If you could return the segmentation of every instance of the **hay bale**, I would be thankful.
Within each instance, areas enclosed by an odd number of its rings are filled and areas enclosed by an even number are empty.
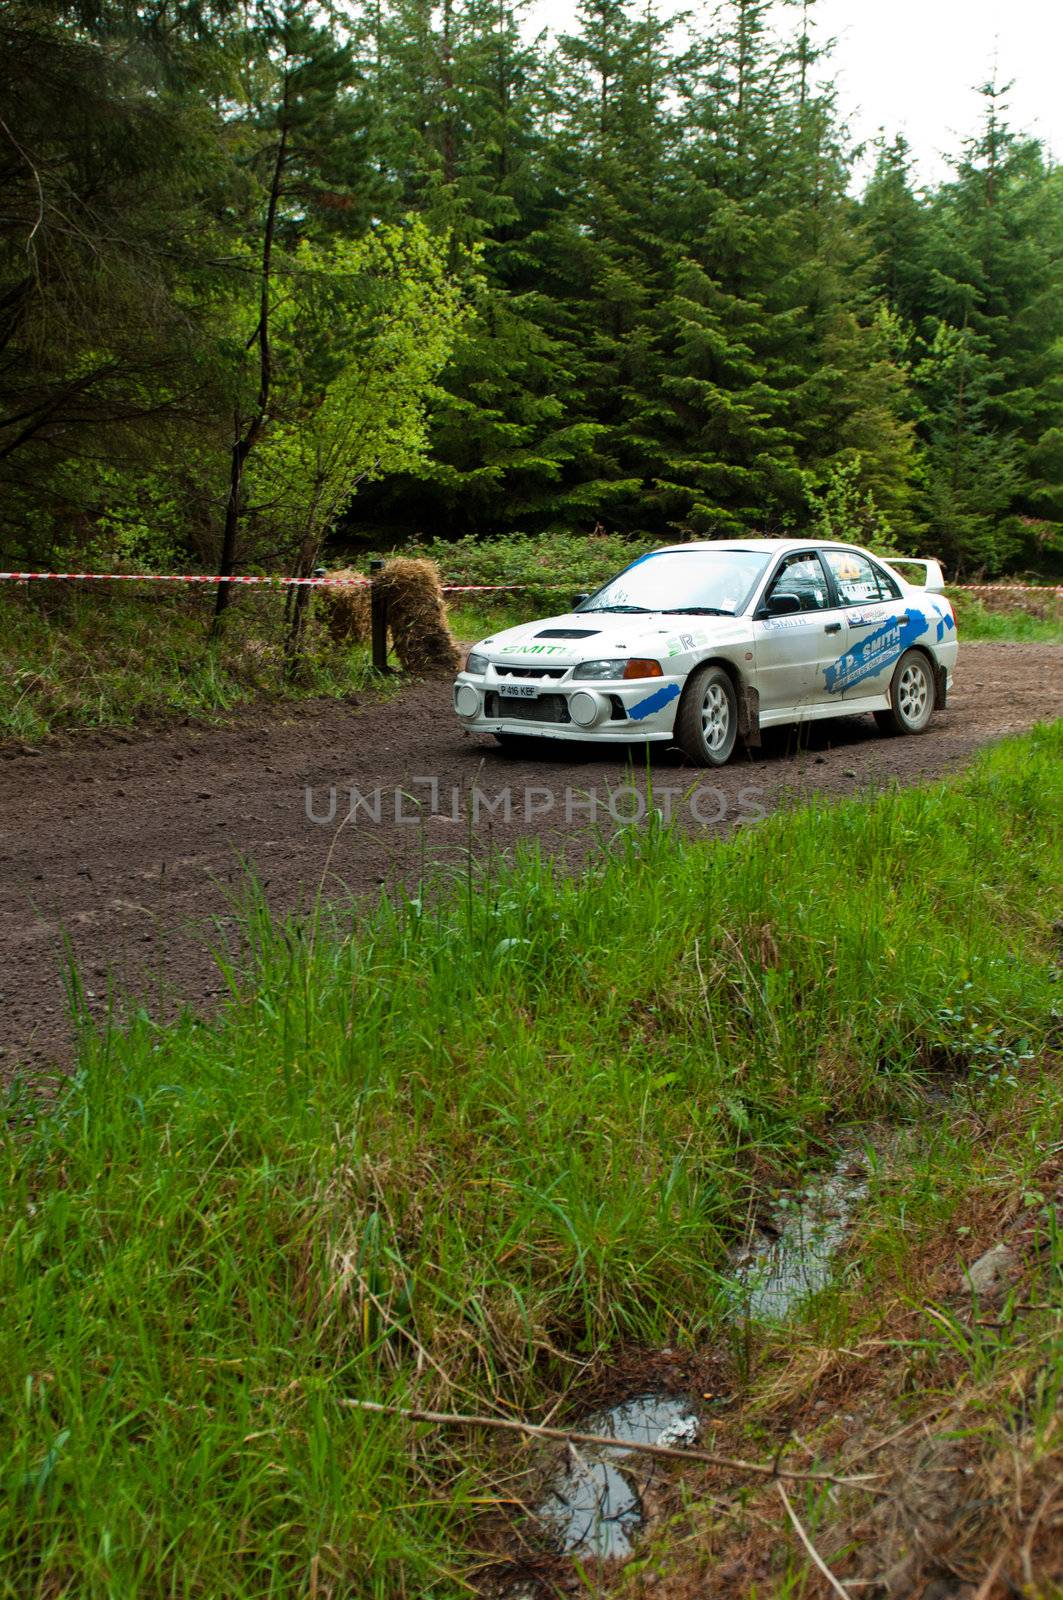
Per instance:
[[[388,624],[396,653],[405,671],[425,673],[455,671],[460,666],[461,654],[457,643],[450,632],[438,568],[427,559],[397,557],[388,561],[378,578],[386,597]]]
[[[342,644],[360,644],[369,641],[371,629],[370,588],[363,583],[349,586],[323,587],[316,591],[319,609],[330,637],[334,642]],[[351,579],[363,577],[352,569],[341,569],[328,575],[334,579]]]

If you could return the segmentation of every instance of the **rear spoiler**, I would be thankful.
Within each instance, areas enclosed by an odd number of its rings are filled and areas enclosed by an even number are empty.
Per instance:
[[[898,573],[910,583],[915,583],[929,592],[940,593],[944,591],[945,581],[941,564],[936,558],[911,558],[903,557],[889,557],[886,564],[895,569],[919,568],[921,575],[919,579],[915,579],[903,569]]]

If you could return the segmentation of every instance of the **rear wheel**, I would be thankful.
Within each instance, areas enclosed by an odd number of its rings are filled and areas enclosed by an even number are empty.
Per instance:
[[[723,766],[732,755],[738,732],[737,699],[731,679],[723,668],[713,665],[704,665],[693,672],[688,679],[679,704],[674,729],[676,741],[687,756],[697,765],[707,767]]]
[[[934,708],[935,690],[933,670],[928,659],[920,650],[910,650],[901,657],[890,683],[890,710],[875,712],[875,720],[882,731],[892,734],[917,734],[926,730]]]

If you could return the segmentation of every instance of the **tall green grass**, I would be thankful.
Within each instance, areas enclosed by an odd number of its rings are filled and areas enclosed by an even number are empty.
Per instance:
[[[29,592],[0,593],[0,739],[35,740],[61,730],[131,726],[145,721],[214,715],[257,700],[345,695],[382,682],[371,666],[367,646],[334,647],[313,624],[308,631],[307,649],[296,681],[287,680],[284,670],[284,598],[274,591],[243,592],[227,614],[223,637],[212,643],[209,634],[213,595],[200,589],[185,593],[137,594],[122,586],[92,585],[82,589],[43,585]]]
[[[917,1113],[927,1084],[961,1082],[1002,1097],[1040,1046],[1059,994],[1051,925],[1062,876],[1063,728],[1003,744],[953,783],[776,815],[720,845],[692,844],[662,827],[633,828],[611,841],[577,879],[537,855],[356,916],[275,921],[252,892],[247,909],[248,967],[222,960],[230,998],[218,1017],[83,1034],[76,1077],[53,1104],[13,1091],[0,1153],[0,1389],[5,1497],[0,1517],[0,1595],[418,1596],[462,1593],[462,1565],[481,1502],[498,1495],[499,1446],[436,1436],[343,1407],[343,1397],[391,1398],[536,1417],[576,1381],[583,1364],[627,1344],[712,1339],[723,1313],[720,1275],[756,1184],[815,1160],[836,1122]]]
[[[948,593],[956,614],[958,634],[961,641],[972,641],[1034,643],[1063,643],[1063,602],[1056,598],[1054,590],[1046,588],[1043,602],[1032,595],[1026,604],[1030,609],[1021,608],[1000,610],[990,609],[980,597],[954,590]]]

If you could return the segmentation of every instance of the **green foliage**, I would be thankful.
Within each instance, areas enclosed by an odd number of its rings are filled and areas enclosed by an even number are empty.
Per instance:
[[[76,495],[83,509],[90,533],[73,534],[68,547],[57,545],[52,556],[60,570],[85,563],[88,570],[171,572],[180,569],[187,559],[187,547],[201,525],[202,478],[196,487],[197,468],[204,473],[218,462],[205,453],[195,453],[191,441],[184,441],[180,462],[160,464],[135,472],[105,459],[78,463]]]
[[[653,545],[653,540],[603,534],[592,536],[556,534],[541,536],[515,534],[491,539],[431,540],[412,545],[409,553],[427,556],[438,564],[447,582],[458,584],[537,584],[590,589],[599,586]]]
[[[1035,596],[1026,596],[1019,607],[991,611],[981,597],[950,589],[949,596],[956,615],[959,638],[969,640],[1063,643],[1063,602],[1047,590],[1044,603],[1040,603]]]
[[[130,506],[137,477],[211,431],[222,398],[213,361],[208,260],[220,243],[213,214],[227,199],[232,179],[218,132],[194,93],[177,92],[153,52],[113,36],[63,25],[53,8],[21,3],[6,9],[0,25],[0,96],[5,106],[1,166],[6,200],[0,231],[0,521],[5,550],[44,566],[54,550],[91,544],[95,519],[108,511],[109,485],[123,479],[116,498]]]
[[[863,482],[861,457],[857,455],[850,460],[837,462],[829,474],[823,490],[819,493],[809,482],[806,492],[816,536],[823,539],[858,543],[870,547],[878,546],[889,547],[891,540],[891,528],[876,505],[873,493]]]
[[[722,845],[694,844],[662,829],[627,830],[577,878],[530,854],[512,867],[362,913],[276,923],[253,894],[242,926],[249,968],[222,963],[230,998],[213,1019],[134,1020],[126,1033],[83,1030],[77,1074],[46,1102],[15,1086],[0,1147],[0,1387],[5,1495],[0,1513],[0,1593],[45,1595],[75,1577],[84,1600],[121,1592],[293,1597],[326,1582],[350,1596],[450,1595],[503,1464],[483,1434],[414,1445],[411,1426],[345,1406],[351,1397],[553,1417],[586,1362],[624,1345],[705,1343],[721,1336],[728,1254],[768,1172],[784,1179],[813,1157],[837,1121],[912,1114],[930,1085],[951,1094],[949,1127],[974,1137],[1028,1069],[963,1085],[959,1057],[972,1029],[991,1017],[995,1052],[1038,1050],[1058,998],[1051,922],[1062,879],[1063,741],[1057,728],[999,747],[956,782],[779,814]]]
[[[289,563],[304,545],[317,548],[363,480],[409,468],[425,454],[425,402],[451,347],[460,312],[458,289],[446,274],[443,248],[415,221],[404,228],[383,227],[356,241],[338,239],[321,248],[304,241],[294,255],[290,293],[274,324],[274,358],[285,377],[275,416],[246,474],[252,515],[273,541],[287,547]]]
[[[1044,525],[1040,560],[1057,544],[1063,511],[1063,461],[1056,438],[1063,398],[1063,184],[1036,141],[1018,138],[1006,125],[1001,88],[983,86],[984,120],[979,134],[967,142],[953,179],[920,203],[908,187],[908,154],[901,143],[883,153],[865,201],[865,217],[878,251],[874,274],[898,317],[911,389],[910,409],[922,448],[916,484],[919,516],[954,575],[999,572],[1031,560],[1030,525]]]

